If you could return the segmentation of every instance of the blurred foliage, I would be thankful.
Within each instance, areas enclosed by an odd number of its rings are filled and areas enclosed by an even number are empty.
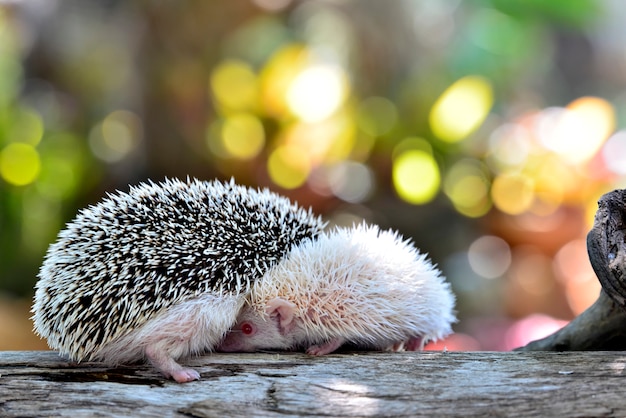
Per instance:
[[[100,199],[104,193],[149,178],[196,176],[203,179],[235,177],[239,183],[269,187],[310,206],[338,225],[362,219],[397,228],[438,260],[458,293],[461,316],[501,315],[519,318],[535,311],[568,318],[588,302],[579,294],[597,291],[589,278],[568,280],[588,267],[572,271],[558,262],[560,251],[576,252],[602,192],[618,186],[626,173],[626,131],[621,131],[626,104],[623,50],[619,6],[609,0],[516,0],[292,1],[288,0],[139,2],[66,0],[10,3],[0,7],[0,288],[20,295],[30,293],[47,246],[79,208]]]

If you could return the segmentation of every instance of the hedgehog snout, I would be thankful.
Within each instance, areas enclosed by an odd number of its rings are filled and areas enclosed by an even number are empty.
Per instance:
[[[293,334],[283,334],[280,324],[280,316],[276,315],[269,315],[257,312],[254,308],[247,307],[242,310],[239,316],[236,325],[228,332],[223,340],[216,348],[217,351],[224,352],[252,352],[262,349],[290,349],[292,345]]]

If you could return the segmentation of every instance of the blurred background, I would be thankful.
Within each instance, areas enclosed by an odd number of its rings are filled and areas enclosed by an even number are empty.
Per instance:
[[[322,214],[333,225],[349,225],[362,220],[398,230],[431,256],[452,283],[459,305],[455,336],[432,347],[453,350],[508,350],[555,331],[596,300],[600,287],[589,265],[584,241],[601,194],[624,185],[626,164],[626,11],[621,0],[326,0],[154,1],[6,0],[0,3],[0,349],[35,349],[47,346],[32,334],[29,310],[37,273],[49,244],[80,208],[97,202],[108,192],[148,179],[161,180],[165,177],[234,178],[239,183],[273,189]]]

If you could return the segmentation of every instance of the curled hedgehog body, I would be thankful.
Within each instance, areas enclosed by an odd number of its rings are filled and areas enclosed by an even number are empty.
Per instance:
[[[234,323],[251,285],[304,239],[317,237],[325,227],[320,218],[272,192],[250,189],[231,183],[167,180],[161,183],[145,183],[131,188],[129,192],[110,195],[100,203],[82,210],[59,234],[56,242],[50,246],[39,274],[32,310],[35,332],[48,340],[49,346],[76,361],[101,361],[112,365],[148,359],[161,373],[180,382],[198,379],[200,375],[195,370],[182,367],[177,359],[214,349]]]
[[[307,239],[290,251],[289,255],[253,284],[245,306],[239,315],[236,324],[218,347],[218,351],[255,351],[261,349],[305,349],[310,355],[321,355],[332,352],[345,343],[371,349],[420,350],[426,341],[440,339],[451,333],[451,323],[455,322],[453,295],[440,273],[423,254],[397,234],[390,231],[380,231],[377,227],[361,225],[350,229],[340,228],[312,239]]]

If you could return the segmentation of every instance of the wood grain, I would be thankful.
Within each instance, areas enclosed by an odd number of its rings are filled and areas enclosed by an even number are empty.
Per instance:
[[[185,384],[165,380],[152,369],[144,365],[114,369],[91,363],[77,365],[60,358],[55,352],[0,352],[0,417],[32,416],[181,417],[283,417],[316,416],[352,417],[391,416],[538,416],[599,417],[626,416],[626,398],[623,394],[626,364],[626,352],[435,352],[339,354],[317,357],[296,353],[214,354],[188,362],[202,373],[202,380]]]

